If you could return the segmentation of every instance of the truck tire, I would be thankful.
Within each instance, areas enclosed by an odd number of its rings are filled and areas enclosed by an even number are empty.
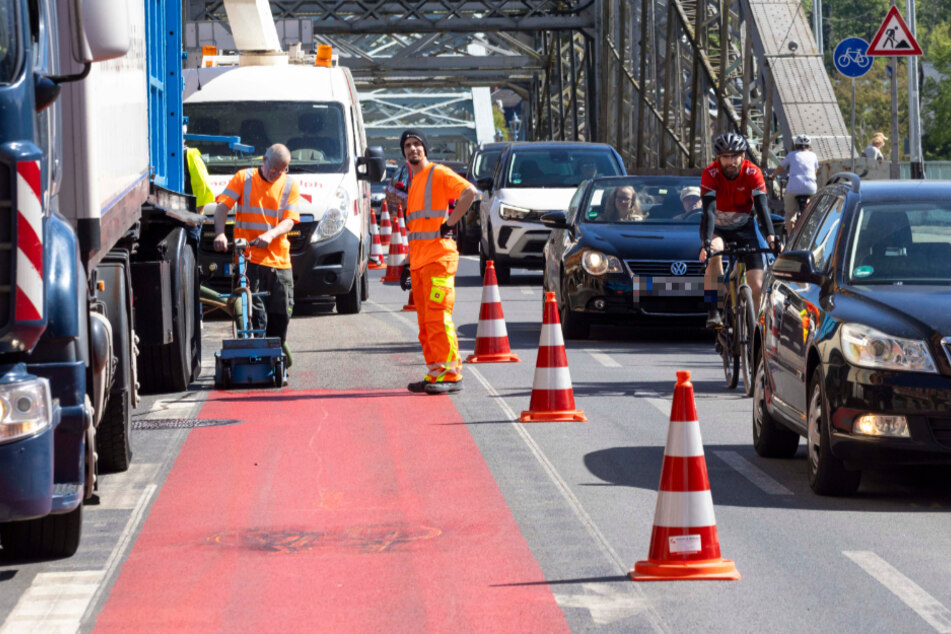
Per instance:
[[[0,544],[3,548],[4,559],[32,559],[63,558],[72,556],[78,549],[81,537],[82,519],[82,503],[77,508],[66,514],[50,515],[37,519],[0,524]]]
[[[128,310],[128,290],[124,266],[106,264],[99,267],[101,276],[107,278],[106,289],[114,289],[114,294],[106,303],[106,315],[113,327],[113,351],[119,362],[112,387],[97,432],[100,473],[121,472],[127,470],[131,462],[130,429],[133,385],[132,380],[132,360],[130,317]]]
[[[174,336],[172,343],[156,345],[145,345],[141,347],[138,364],[139,373],[144,391],[155,393],[186,391],[192,377],[194,364],[195,310],[194,294],[195,282],[193,272],[195,268],[195,255],[192,245],[185,244],[182,248],[177,262],[173,262],[171,274],[172,290],[172,319]]]
[[[336,306],[338,314],[356,314],[360,312],[362,307],[361,291],[362,287],[362,283],[361,279],[363,276],[358,268],[350,289],[346,294],[336,296]]]

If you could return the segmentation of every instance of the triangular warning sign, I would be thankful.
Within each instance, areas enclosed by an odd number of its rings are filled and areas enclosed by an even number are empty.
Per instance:
[[[896,6],[892,6],[871,42],[865,54],[871,56],[915,56],[922,55],[922,50],[898,10]]]

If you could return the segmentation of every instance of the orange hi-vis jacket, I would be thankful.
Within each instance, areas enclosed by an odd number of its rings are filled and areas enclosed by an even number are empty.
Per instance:
[[[449,201],[455,199],[469,186],[469,182],[447,167],[432,163],[419,174],[415,174],[408,194],[406,220],[410,250],[410,268],[416,270],[430,263],[454,258],[458,260],[458,253],[454,239],[440,237],[440,227],[447,218]]]
[[[300,199],[299,188],[295,180],[284,174],[271,184],[260,175],[258,168],[241,169],[234,175],[223,192],[216,197],[216,202],[235,210],[234,239],[245,239],[251,242],[261,234],[277,226],[282,220],[291,219],[296,223],[300,221],[298,206]],[[278,269],[291,269],[289,240],[285,234],[271,240],[267,249],[252,247],[249,259],[251,263]]]

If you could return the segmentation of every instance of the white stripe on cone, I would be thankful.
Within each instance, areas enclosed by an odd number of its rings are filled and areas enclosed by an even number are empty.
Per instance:
[[[483,286],[482,300],[482,304],[501,304],[501,299],[498,286],[494,284]]]
[[[563,347],[564,345],[561,328],[559,324],[543,324],[541,330],[540,343],[540,347],[549,346],[558,346]]]
[[[504,319],[491,319],[489,320],[481,320],[478,322],[476,338],[496,338],[507,337],[507,331]]]
[[[698,421],[682,422],[672,421],[669,426],[665,455],[673,457],[696,457],[705,456]]]
[[[568,367],[554,367],[550,368],[540,367],[536,367],[533,384],[533,390],[572,390],[572,386]]]
[[[690,528],[714,526],[716,524],[712,496],[710,489],[702,491],[681,492],[659,491],[655,511],[654,526],[677,528]]]

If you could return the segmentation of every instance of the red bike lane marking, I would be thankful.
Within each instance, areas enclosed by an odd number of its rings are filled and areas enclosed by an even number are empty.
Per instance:
[[[238,418],[240,424],[192,429],[97,620],[96,632],[161,631],[331,631],[335,632],[568,631],[567,624],[504,499],[465,424],[449,398],[410,395],[402,391],[339,392],[286,390],[279,392],[213,393],[202,409],[201,418]]]

